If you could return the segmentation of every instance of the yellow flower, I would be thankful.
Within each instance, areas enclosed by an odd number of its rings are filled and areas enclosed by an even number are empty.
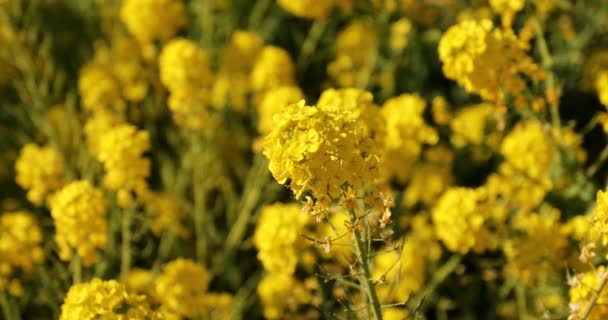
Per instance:
[[[390,30],[390,35],[389,44],[392,50],[397,51],[403,51],[408,45],[409,39],[409,35],[412,29],[412,24],[410,20],[406,18],[402,18],[391,24]]]
[[[253,66],[250,77],[251,85],[252,89],[258,92],[265,92],[271,89],[283,86],[289,86],[295,84],[295,66],[287,51],[279,47],[273,46],[265,46],[258,55]]]
[[[388,178],[394,176],[400,181],[404,181],[409,177],[411,166],[421,153],[423,144],[435,145],[439,139],[437,132],[430,126],[425,123],[423,115],[426,105],[425,100],[416,94],[402,94],[400,96],[388,99],[384,104],[382,108],[382,115],[386,122],[386,133],[385,148],[386,150],[384,170]]]
[[[0,258],[0,291],[7,289],[10,294],[14,296],[19,296],[23,294],[23,289],[19,280],[15,278],[20,272],[25,273],[31,273],[36,265],[41,263],[44,258],[44,252],[41,246],[43,241],[42,231],[34,217],[29,213],[21,211],[16,212],[5,212],[0,215]]]
[[[159,57],[159,66],[161,82],[167,87],[170,93],[168,104],[176,123],[187,128],[199,128],[203,127],[208,117],[207,107],[211,104],[211,88],[213,76],[209,66],[209,59],[207,53],[189,40],[181,38],[177,38],[165,45]]]
[[[169,231],[179,236],[185,236],[188,234],[188,230],[183,224],[184,211],[178,198],[174,195],[170,193],[161,193],[149,191],[142,197],[148,214],[152,219],[150,227],[152,231],[155,235],[160,236],[165,231]]]
[[[329,77],[334,81],[337,86],[345,88],[352,87],[361,88],[365,88],[370,80],[371,73],[374,66],[371,57],[375,52],[377,45],[377,37],[373,29],[368,22],[360,20],[353,22],[338,33],[336,40],[336,58],[328,64],[327,70]]]
[[[327,17],[331,12],[333,5],[334,1],[330,0],[277,0],[278,4],[285,10],[294,15],[299,17],[313,19],[322,19]]]
[[[293,316],[297,314],[297,310],[298,306],[308,303],[311,299],[309,291],[292,275],[283,273],[268,273],[260,282],[257,288],[257,292],[264,307],[264,317],[267,319],[293,319]]]
[[[125,0],[120,10],[120,17],[130,32],[140,43],[145,44],[152,43],[156,40],[165,41],[169,40],[186,22],[184,10],[184,6],[181,0]]]
[[[501,106],[505,104],[505,91],[515,96],[516,100],[526,99],[524,93],[527,86],[526,79],[539,80],[544,77],[544,73],[527,54],[527,44],[519,40],[510,29],[495,28],[489,19],[478,20],[465,20],[447,30],[440,40],[438,50],[440,59],[443,63],[443,73],[449,78],[458,82],[466,91],[478,94],[484,99]]]
[[[104,246],[107,240],[106,201],[102,193],[86,181],[77,181],[67,185],[50,197],[49,206],[56,230],[55,238],[59,247],[59,255],[62,260],[69,261],[75,251],[83,260],[84,266],[91,266],[96,260],[96,250]]]
[[[257,223],[253,239],[254,244],[259,251],[258,258],[262,263],[266,271],[271,272],[281,272],[290,274],[294,272],[298,258],[297,248],[296,244],[301,237],[301,233],[311,217],[301,212],[301,206],[297,204],[285,204],[277,203],[272,205],[268,205],[262,208],[261,215]]]
[[[46,195],[61,187],[63,183],[62,174],[63,176],[63,160],[60,154],[50,146],[40,147],[34,144],[26,144],[21,150],[18,158],[15,163],[16,181],[19,186],[27,190],[27,199],[36,205],[42,204]]]
[[[160,316],[150,308],[145,296],[135,294],[128,292],[124,285],[114,280],[105,281],[98,279],[94,279],[86,283],[76,284],[71,287],[66,296],[62,306],[60,320],[91,320],[96,319],[119,320],[125,320],[130,319],[137,320],[160,319]]]
[[[299,87],[293,86],[286,86],[270,90],[264,95],[262,101],[257,105],[258,117],[259,118],[258,125],[258,130],[260,134],[267,134],[271,131],[275,124],[274,119],[276,114],[280,113],[280,111],[289,105],[291,105],[305,98]]]
[[[405,309],[400,309],[396,307],[390,307],[382,310],[382,315],[384,320],[400,320],[409,319],[409,312]]]
[[[438,200],[432,211],[432,217],[435,227],[437,236],[446,246],[450,251],[459,252],[464,254],[472,250],[479,253],[494,247],[494,241],[490,232],[484,225],[488,217],[488,209],[484,202],[486,196],[484,188],[476,189],[472,189],[460,187],[454,187],[447,190]]]
[[[604,266],[600,266],[596,270],[592,270],[582,274],[576,275],[574,279],[571,280],[572,285],[569,291],[570,301],[571,315],[577,319],[582,316],[583,310],[586,308],[599,285],[601,275],[606,272],[606,268]],[[590,314],[586,319],[589,320],[600,320],[608,317],[608,290],[602,290]]]
[[[289,185],[298,199],[304,191],[309,191],[316,200],[322,199],[325,205],[329,205],[329,199],[339,199],[346,187],[358,191],[363,185],[374,181],[378,176],[378,169],[381,159],[375,130],[370,124],[381,122],[378,111],[374,111],[371,94],[363,91],[353,91],[354,95],[329,90],[323,93],[318,106],[314,107],[305,106],[303,101],[286,107],[281,113],[275,116],[275,126],[264,140],[264,155],[270,160],[269,168],[276,180],[283,185],[289,178]],[[363,115],[374,115],[378,118],[364,118]]]
[[[514,18],[515,14],[523,9],[526,2],[525,0],[490,0],[489,2],[493,10],[498,13],[502,16],[504,26],[511,26]]]
[[[155,284],[155,297],[162,303],[162,307],[173,313],[186,317],[195,317],[204,313],[203,303],[205,295],[207,291],[209,278],[208,272],[200,265],[188,259],[180,258],[165,265]]]
[[[590,233],[591,239],[595,241],[601,242],[602,246],[608,244],[608,192],[599,190],[596,197],[596,206],[593,210],[591,217],[592,225],[591,223]]]
[[[599,99],[602,104],[608,109],[608,71],[603,70],[598,73],[595,84]]]
[[[500,148],[500,153],[504,156],[505,160],[515,171],[523,174],[534,182],[543,186],[550,187],[551,183],[549,172],[555,152],[548,133],[544,129],[542,123],[535,121],[518,123],[515,127],[504,139]]]
[[[118,202],[120,206],[125,207],[131,204],[133,200],[133,192],[140,196],[147,191],[147,184],[145,180],[150,175],[150,160],[142,156],[150,147],[149,134],[145,131],[137,130],[137,128],[128,124],[120,124],[103,133],[99,138],[99,143],[97,152],[95,156],[104,166],[105,171],[104,180],[104,184],[107,188],[118,192]]]
[[[567,237],[561,226],[559,219],[559,211],[553,210],[545,214],[527,213],[529,214],[517,214],[511,223],[511,228],[513,235],[500,244],[507,261],[503,269],[506,277],[514,277],[521,281],[530,285],[534,285],[536,281],[558,273],[557,267],[565,258],[565,251],[567,243]]]

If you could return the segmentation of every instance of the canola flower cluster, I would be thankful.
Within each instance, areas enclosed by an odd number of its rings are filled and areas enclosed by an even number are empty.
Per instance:
[[[37,265],[43,262],[45,255],[42,247],[43,237],[42,230],[31,213],[20,211],[14,212],[5,212],[0,215],[0,254],[3,258],[0,261],[0,291],[7,290],[11,295],[20,296],[24,293],[23,285],[16,276],[18,272],[29,273],[33,272]]]
[[[299,305],[307,303],[310,299],[308,292],[294,275],[299,258],[299,249],[303,246],[299,243],[302,242],[301,234],[311,218],[302,212],[298,204],[284,204],[276,203],[263,208],[253,236],[254,245],[258,250],[258,258],[261,262],[266,273],[258,285],[257,292],[264,306],[264,316],[268,319],[282,319],[293,316],[296,312]]]

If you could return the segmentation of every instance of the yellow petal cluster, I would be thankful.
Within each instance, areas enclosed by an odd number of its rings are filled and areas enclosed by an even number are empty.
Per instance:
[[[104,281],[97,278],[86,283],[82,283],[73,285],[68,292],[61,308],[61,313],[60,320],[92,320],[96,319],[119,320],[144,320],[161,319],[160,315],[151,309],[144,295],[138,295],[127,291],[126,287],[115,280]]]
[[[507,26],[511,26],[514,18],[515,14],[523,9],[526,3],[526,0],[490,0],[489,3],[492,8],[495,12],[500,14],[503,20],[503,25]]]
[[[330,90],[323,93],[328,97],[316,106],[307,106],[302,102],[285,107],[281,113],[275,116],[275,126],[264,140],[264,155],[270,160],[269,168],[276,180],[281,184],[288,183],[298,199],[305,192],[310,192],[312,196],[324,205],[328,205],[331,199],[339,199],[347,186],[357,191],[364,185],[373,181],[378,177],[378,169],[381,159],[375,131],[367,124],[378,122],[373,118],[363,118],[363,114],[370,115],[374,114],[371,94],[363,91],[356,91],[359,98],[354,99],[352,95],[348,95],[349,99],[344,99],[340,93],[334,90]]]
[[[438,146],[426,150],[424,158],[426,161],[413,167],[412,172],[405,191],[404,204],[407,206],[415,206],[418,202],[431,206],[443,192],[453,183],[452,167],[453,154],[449,149]]]
[[[542,123],[535,121],[519,122],[508,135],[504,139],[500,148],[500,152],[504,157],[507,164],[513,168],[515,172],[519,172],[540,185],[550,187],[551,183],[549,172],[553,159],[555,151],[549,134],[543,127]]]
[[[311,19],[321,19],[326,18],[330,14],[333,7],[335,1],[331,0],[277,0],[278,4],[285,10],[294,15],[299,17]]]
[[[599,99],[602,104],[607,108],[608,108],[608,71],[605,70],[598,73],[595,84]]]
[[[503,90],[514,96],[518,105],[526,101],[522,94],[527,86],[526,79],[539,80],[544,77],[544,73],[527,54],[527,45],[516,37],[512,30],[495,28],[489,19],[480,20],[465,20],[451,27],[443,34],[438,46],[439,56],[443,64],[443,73],[450,79],[457,81],[466,91],[478,94],[484,99],[501,106],[505,103],[505,96]]]
[[[182,0],[125,0],[122,4],[120,11],[120,16],[130,33],[142,44],[150,44],[157,40],[164,42],[170,39],[180,28],[186,24],[186,17]]]
[[[371,80],[370,78],[374,66],[372,58],[376,50],[377,44],[377,36],[372,28],[367,21],[354,21],[338,33],[336,40],[336,57],[329,64],[327,68],[328,75],[338,87],[349,88],[347,87],[365,88]]]
[[[567,236],[564,229],[560,223],[560,215],[558,210],[550,210],[550,212],[540,213],[518,214],[511,223],[512,236],[501,242],[501,247],[507,261],[503,269],[505,276],[515,278],[524,283],[532,285],[538,280],[556,273],[556,269],[565,258],[565,251],[567,243]]]
[[[44,259],[44,252],[42,247],[43,235],[38,223],[30,213],[19,211],[15,212],[3,212],[0,216],[0,291],[7,290],[11,295],[16,296],[22,295],[23,291],[22,285],[16,277],[20,272],[25,274],[33,271],[34,267]]]
[[[261,215],[257,223],[253,239],[255,245],[258,250],[258,258],[262,263],[266,272],[275,272],[294,273],[298,257],[297,248],[296,244],[301,238],[301,233],[311,218],[307,215],[302,213],[300,204],[287,204],[275,203],[275,204],[264,206],[261,212]]]
[[[103,181],[106,188],[117,192],[119,206],[125,207],[131,204],[133,200],[133,192],[140,196],[147,191],[147,186],[146,179],[150,173],[150,160],[142,155],[149,150],[150,146],[149,136],[147,132],[142,130],[138,130],[135,126],[129,124],[123,123],[112,128],[102,134],[99,138],[99,148],[94,156],[104,165],[105,173]]]
[[[257,106],[259,120],[258,121],[258,130],[260,134],[267,134],[271,131],[275,124],[274,119],[275,115],[287,106],[295,103],[305,98],[300,88],[295,86],[285,86],[270,90],[264,95],[262,100]]]
[[[257,292],[264,307],[264,317],[267,319],[298,319],[298,307],[302,305],[310,302],[311,295],[308,289],[296,278],[292,274],[284,273],[267,273],[258,285]]]
[[[411,166],[420,154],[424,144],[433,145],[437,143],[439,139],[437,132],[425,122],[423,115],[426,105],[425,99],[416,94],[401,94],[403,95],[388,99],[384,104],[381,111],[386,123],[386,132],[385,147],[386,151],[383,169],[388,178],[395,177],[402,182],[407,179],[411,173]]]
[[[600,266],[595,270],[591,270],[582,274],[576,275],[575,278],[570,280],[572,285],[569,291],[570,300],[571,318],[574,319],[579,319],[582,317],[583,311],[586,308],[599,285],[601,276],[606,270],[605,266]],[[591,312],[586,319],[589,320],[597,320],[606,319],[608,316],[608,290],[602,290],[599,294],[599,296]]]
[[[207,108],[211,102],[211,86],[213,77],[209,65],[208,53],[191,41],[183,38],[178,38],[171,41],[164,46],[159,58],[159,66],[161,82],[169,91],[168,105],[173,115],[174,121],[179,125],[188,128],[202,128],[207,120],[208,116]]]
[[[288,52],[282,48],[268,45],[264,47],[257,56],[250,75],[251,87],[256,92],[267,92],[268,90],[282,86],[295,85],[295,66]]]
[[[85,266],[91,266],[96,260],[96,250],[105,245],[107,238],[106,201],[102,193],[86,181],[76,181],[67,185],[50,197],[49,206],[55,227],[55,238],[59,248],[59,257],[65,261],[69,261],[75,253],[81,258]]]
[[[155,283],[155,297],[162,303],[162,307],[167,309],[169,312],[177,314],[184,317],[195,317],[204,313],[205,311],[203,304],[208,287],[209,276],[207,270],[202,266],[188,259],[180,258],[167,263]]]
[[[445,192],[438,200],[432,211],[432,218],[435,228],[437,237],[441,240],[450,251],[459,252],[464,254],[472,250],[478,254],[494,246],[492,236],[490,232],[484,224],[488,218],[488,209],[485,204],[486,192],[483,188],[473,189],[461,187],[452,187]]]
[[[250,76],[258,55],[262,51],[264,43],[262,37],[254,32],[239,30],[233,32],[229,41],[222,50],[222,54],[220,58],[220,67],[215,79],[212,90],[213,106],[217,108],[223,108],[228,106],[239,112],[243,112],[247,110],[249,100],[248,96],[251,90],[251,81]]]
[[[144,194],[143,200],[146,208],[146,212],[152,219],[150,226],[150,228],[155,235],[160,236],[165,231],[169,231],[175,234],[182,236],[186,235],[188,231],[183,224],[184,211],[178,198],[174,195],[170,193],[162,193],[150,191]]]
[[[49,146],[39,146],[30,143],[23,146],[15,163],[16,181],[18,185],[27,191],[27,199],[36,205],[42,204],[47,194],[61,187],[63,183],[63,160],[60,154],[56,150]]]
[[[117,33],[111,37],[111,46],[101,43],[96,46],[94,58],[80,70],[78,81],[78,88],[84,108],[90,111],[98,111],[103,108],[123,112],[128,102],[141,102],[148,93],[148,77],[139,44],[130,37]]]
[[[608,192],[603,190],[598,190],[596,197],[596,205],[592,212],[591,219],[591,227],[589,231],[591,239],[599,242],[603,245],[608,245]]]

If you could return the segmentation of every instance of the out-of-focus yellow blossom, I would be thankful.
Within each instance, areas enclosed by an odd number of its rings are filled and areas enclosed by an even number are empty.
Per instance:
[[[68,292],[61,308],[61,313],[60,320],[91,320],[96,319],[119,320],[133,319],[137,320],[160,319],[160,315],[151,309],[146,297],[128,292],[125,286],[115,280],[104,281],[97,278],[89,282],[77,284],[73,285]]]
[[[257,58],[263,47],[263,39],[256,33],[247,31],[237,30],[232,35],[230,40],[222,50],[222,55],[220,58],[220,68],[213,85],[213,106],[217,108],[222,108],[229,106],[238,111],[243,112],[247,110],[248,102],[248,96],[251,90],[251,86],[250,75]]]
[[[286,273],[269,273],[258,283],[257,292],[259,297],[264,307],[264,317],[267,319],[296,319],[290,316],[295,316],[300,305],[309,303],[311,296],[310,292],[294,277],[290,274]]]
[[[3,212],[0,216],[0,291],[8,290],[9,293],[14,296],[21,296],[23,292],[22,284],[18,279],[14,278],[19,271],[25,274],[32,272],[34,268],[37,264],[41,263],[44,258],[44,252],[41,246],[43,239],[42,232],[36,220],[31,214],[21,211],[14,212]]]
[[[598,73],[595,84],[599,99],[602,104],[607,108],[608,108],[608,70],[606,70]]]
[[[606,270],[605,266],[600,266],[595,270],[591,270],[582,274],[576,275],[574,279],[571,280],[571,287],[569,291],[570,300],[571,318],[574,319],[580,319],[584,310],[589,303],[596,290],[599,286],[601,276]],[[602,290],[599,295],[591,312],[586,319],[589,320],[597,320],[606,319],[608,316],[608,290]]]
[[[383,283],[376,285],[379,297],[383,303],[400,302],[407,300],[409,296],[422,288],[426,280],[426,269],[429,262],[438,259],[441,254],[441,248],[435,237],[433,227],[430,223],[427,215],[416,215],[411,224],[411,232],[405,236],[401,251],[392,253],[384,253],[376,255],[374,259],[374,268],[371,276],[376,280],[384,279]],[[395,242],[399,243],[402,241],[398,240]]]
[[[433,120],[439,125],[447,125],[451,119],[452,115],[450,113],[449,107],[448,103],[444,97],[440,96],[435,96],[432,101],[432,109],[431,109]]]
[[[317,231],[320,240],[329,241],[322,245],[324,246],[321,254],[328,259],[332,259],[340,265],[347,266],[349,262],[356,258],[352,246],[352,237],[346,235],[350,232],[347,227],[346,221],[349,221],[348,211],[344,210],[339,210],[328,214],[327,222],[319,225]]]
[[[222,51],[221,64],[221,69],[233,73],[240,73],[249,74],[252,70],[258,55],[262,50],[264,46],[264,42],[261,36],[254,32],[241,30],[237,30],[233,32],[229,41]]]
[[[530,285],[534,285],[536,281],[548,277],[557,272],[557,268],[561,267],[560,264],[565,258],[565,251],[567,243],[567,236],[562,227],[559,220],[560,212],[556,210],[552,210],[544,214],[531,213],[517,214],[511,223],[510,231],[513,231],[513,235],[501,242],[501,247],[507,261],[504,267],[505,276],[517,278],[518,280]]]
[[[423,115],[426,105],[425,99],[415,94],[402,94],[400,96],[388,99],[384,104],[382,108],[382,115],[386,121],[385,162],[383,169],[388,177],[395,176],[399,181],[404,181],[411,175],[411,166],[420,154],[422,149],[423,144],[435,145],[439,139],[437,132],[430,126],[425,123]]]
[[[264,140],[264,155],[270,159],[269,168],[276,180],[283,185],[289,178],[289,185],[298,199],[304,191],[309,191],[316,202],[316,208],[326,208],[332,199],[339,199],[347,187],[357,191],[363,186],[374,181],[379,175],[378,169],[381,162],[380,148],[375,128],[370,127],[370,124],[378,123],[380,116],[372,102],[372,95],[364,91],[353,91],[351,95],[332,90],[328,90],[322,94],[323,103],[310,107],[305,105],[304,101],[288,106],[279,114],[275,116],[275,126]],[[375,115],[376,119],[368,117]]]
[[[334,7],[338,5],[341,10],[348,11],[352,10],[353,4],[353,0],[277,0],[278,4],[286,11],[298,17],[310,19],[325,19],[330,15]]]
[[[27,199],[36,205],[42,204],[47,194],[56,190],[63,185],[63,160],[60,154],[54,149],[48,146],[41,147],[30,143],[23,146],[15,163],[15,167],[16,175],[15,180],[18,185],[27,191]]]
[[[257,223],[253,239],[254,244],[259,251],[258,258],[262,263],[266,271],[273,272],[294,273],[298,258],[296,243],[301,239],[301,233],[306,225],[310,220],[310,216],[302,213],[300,204],[285,204],[277,203],[263,207],[260,218]]]
[[[140,196],[144,194],[147,190],[146,178],[150,175],[150,160],[142,156],[150,147],[149,134],[145,131],[139,130],[134,126],[127,124],[120,124],[103,133],[99,138],[99,148],[95,155],[100,162],[104,165],[105,172],[104,179],[104,185],[111,190],[117,191],[118,203],[120,206],[125,207],[131,204],[133,200],[133,192]]]
[[[485,19],[480,21],[472,20],[466,20],[448,29],[441,38],[438,49],[440,58],[443,63],[443,71],[446,77],[456,81],[469,92],[479,94],[482,98],[499,106],[503,106],[505,102],[505,91],[514,96],[516,101],[525,100],[526,77],[533,80],[540,80],[544,78],[545,74],[527,54],[528,46],[517,38],[510,29],[494,28],[490,20]]]
[[[390,307],[382,310],[383,315],[382,315],[384,320],[400,320],[409,319],[410,316],[408,311],[405,309],[401,309],[394,307]]]
[[[295,85],[295,66],[288,52],[280,47],[272,46],[265,46],[260,52],[256,59],[250,76],[251,86],[253,90],[259,93],[264,93],[271,89],[283,86]]]
[[[211,88],[213,76],[209,66],[209,59],[206,51],[196,46],[192,41],[182,38],[178,38],[171,41],[163,48],[159,58],[159,66],[161,82],[168,88],[170,95],[168,101],[168,105],[173,115],[174,121],[179,125],[189,128],[202,128],[207,120],[208,116],[207,108],[211,103]]]
[[[78,88],[84,108],[90,111],[98,111],[104,109],[109,109],[122,112],[126,106],[128,102],[141,102],[148,92],[148,77],[139,44],[128,37],[119,33],[112,35],[110,47],[103,43],[97,44],[93,60],[85,65],[80,72],[78,82]]]
[[[374,30],[367,21],[357,20],[348,25],[347,27],[338,33],[336,40],[336,58],[328,64],[327,70],[329,77],[334,81],[337,86],[345,88],[352,87],[361,88],[365,88],[370,81],[370,77],[374,66],[373,57],[376,51],[377,43],[377,37]]]
[[[120,84],[115,76],[109,66],[95,63],[91,63],[84,66],[80,71],[78,82],[79,93],[82,99],[82,104],[84,108],[89,110],[104,109],[110,109],[120,111],[124,111],[126,104],[122,98],[121,93]]]
[[[504,139],[500,148],[500,153],[504,156],[505,160],[515,171],[525,175],[526,177],[543,186],[550,187],[552,183],[550,179],[549,172],[553,159],[555,151],[550,138],[549,133],[545,131],[542,123],[535,121],[519,122],[513,129]]]
[[[152,271],[144,269],[138,268],[131,268],[128,273],[126,279],[124,283],[126,287],[130,292],[134,292],[144,294],[149,294],[152,292],[153,288],[154,275],[153,275]]]
[[[592,240],[600,242],[603,246],[608,244],[608,192],[602,190],[598,190],[596,198],[596,206],[593,210],[591,217],[591,227],[589,231],[590,236]]]
[[[523,9],[526,2],[525,0],[490,0],[489,2],[492,8],[495,12],[500,14],[503,20],[503,25],[506,27],[510,27],[516,14]]]
[[[560,146],[571,151],[576,159],[580,164],[584,164],[587,159],[587,153],[584,147],[582,146],[583,142],[583,136],[579,134],[571,127],[562,127],[560,128],[552,127],[551,130],[552,137],[554,142]]]
[[[97,259],[96,249],[105,245],[107,238],[106,201],[102,193],[87,181],[76,181],[67,185],[50,197],[49,206],[56,230],[55,239],[59,247],[59,257],[65,261],[69,261],[75,252],[82,259],[85,266],[91,266]]]
[[[259,119],[258,124],[258,129],[259,133],[264,135],[269,133],[275,125],[274,118],[276,114],[277,114],[288,105],[295,103],[305,98],[299,87],[293,86],[286,86],[270,90],[264,95],[262,100],[257,106],[258,115]]]
[[[438,200],[432,211],[432,217],[437,236],[446,246],[449,250],[462,253],[466,253],[472,250],[478,254],[484,251],[495,247],[495,240],[490,232],[484,224],[489,217],[488,206],[484,203],[486,199],[486,192],[483,188],[473,189],[461,187],[454,187],[447,190]]]
[[[407,18],[402,18],[391,24],[390,31],[389,46],[395,51],[400,52],[404,50],[408,46],[409,40],[409,35],[412,29],[412,25],[411,21]]]
[[[487,138],[486,130],[491,118],[495,113],[495,107],[490,104],[482,103],[482,104],[466,107],[458,111],[452,119],[451,118],[450,126],[452,130],[451,141],[456,147],[463,147],[470,144],[473,145],[482,145]]]
[[[432,205],[436,200],[452,183],[453,179],[451,166],[454,156],[451,150],[442,146],[435,146],[424,151],[424,162],[414,167],[406,189],[403,200],[406,206],[412,206],[420,202],[427,205]]]
[[[503,163],[499,167],[497,172],[490,174],[486,182],[485,187],[488,192],[489,198],[494,199],[502,199],[503,206],[497,206],[495,209],[511,211],[519,211],[528,212],[540,204],[544,198],[548,190],[547,186],[540,184],[526,176],[508,164]],[[506,218],[500,213],[500,218]]]
[[[87,120],[84,127],[84,131],[87,143],[88,150],[94,155],[100,153],[100,139],[105,133],[123,122],[118,116],[111,112],[107,110],[100,110],[96,112],[90,117]]]
[[[120,16],[130,33],[142,44],[149,44],[157,40],[164,42],[170,39],[180,28],[186,24],[186,18],[183,5],[182,0],[125,0],[120,10]]]
[[[233,299],[232,295],[227,293],[207,293],[202,300],[201,305],[205,312],[198,319],[205,320],[229,320],[233,319],[232,311],[232,307]]]
[[[591,221],[589,217],[585,215],[577,215],[568,220],[564,226],[564,232],[574,239],[581,242],[586,241],[590,233]]]
[[[205,313],[205,309],[203,303],[208,286],[209,276],[207,270],[202,266],[188,259],[178,258],[165,265],[155,284],[155,297],[162,303],[162,307],[173,313],[186,317],[195,317]]]
[[[161,193],[148,191],[142,197],[146,207],[146,211],[152,219],[150,228],[155,235],[160,236],[163,232],[167,230],[179,236],[186,236],[188,232],[187,228],[183,225],[183,221],[184,212],[179,200],[176,196],[170,193]]]

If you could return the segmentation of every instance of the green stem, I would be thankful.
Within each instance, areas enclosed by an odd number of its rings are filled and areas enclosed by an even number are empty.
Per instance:
[[[587,176],[589,177],[593,177],[606,161],[608,158],[608,145],[602,149],[602,150],[598,158],[586,171]]]
[[[302,69],[306,61],[312,54],[315,50],[328,24],[327,20],[321,19],[315,20],[315,21],[310,29],[308,34],[305,39],[301,48],[300,53],[297,60],[297,69]]]
[[[519,315],[519,319],[526,320],[528,317],[528,315],[526,297],[525,289],[524,285],[520,284],[516,287],[516,296],[518,308]]]
[[[73,284],[77,284],[82,282],[82,264],[80,256],[77,254],[73,256],[72,260]]]
[[[555,78],[553,74],[550,70],[553,65],[553,59],[550,53],[543,31],[542,27],[539,21],[535,19],[534,22],[534,26],[536,30],[537,39],[537,43],[543,67],[548,70],[548,75],[546,81],[546,87],[554,91],[554,95],[560,92],[555,83]],[[559,105],[550,102],[550,111],[552,124],[557,130],[561,130],[561,120],[559,114]]]
[[[126,280],[129,271],[131,266],[131,227],[132,213],[131,209],[123,211],[122,222],[122,227],[121,232],[122,232],[121,255],[121,279]]]
[[[589,302],[589,303],[584,310],[580,320],[584,320],[588,318],[599,297],[600,294],[603,289],[608,281],[608,271],[604,271],[602,275],[601,274],[600,282],[598,286],[594,291],[590,301]]]
[[[348,211],[351,224],[355,226],[353,233],[354,234],[355,252],[358,258],[363,274],[360,280],[362,286],[367,292],[373,311],[376,320],[382,320],[381,304],[380,304],[373,282],[372,284],[371,275],[368,258],[364,249],[364,240],[360,232],[356,226],[359,222],[354,210],[350,209]]]
[[[10,302],[7,294],[6,291],[2,290],[1,292],[0,290],[0,303],[2,307],[2,310],[4,317],[7,320],[20,320],[20,316],[17,314],[15,314],[15,309],[14,311]]]
[[[432,278],[429,283],[425,288],[425,289],[418,294],[411,300],[415,303],[413,305],[417,307],[426,296],[435,291],[436,287],[441,283],[459,266],[463,256],[459,254],[454,254],[456,255],[452,255],[450,259],[438,269],[434,273]]]

